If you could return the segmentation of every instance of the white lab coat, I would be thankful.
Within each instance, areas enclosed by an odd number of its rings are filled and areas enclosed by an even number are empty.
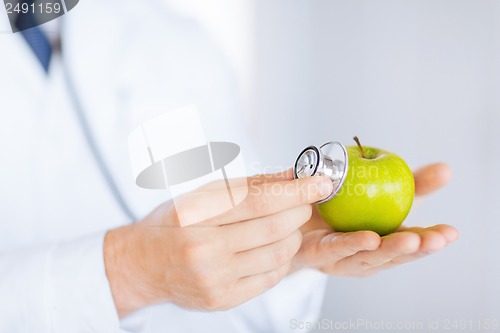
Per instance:
[[[273,289],[241,306],[225,312],[207,313],[187,311],[172,304],[159,305],[141,310],[120,322],[114,306],[104,268],[102,250],[105,231],[129,222],[116,203],[85,141],[66,90],[60,59],[55,58],[47,78],[20,34],[0,34],[0,332],[116,332],[120,330],[146,332],[290,332],[290,320],[311,321],[317,317],[321,306],[326,278],[318,272],[304,271],[287,278]],[[193,22],[172,15],[161,1],[103,0],[85,0],[67,15],[63,37],[66,61],[74,78],[95,137],[126,199],[139,218],[168,198],[167,194],[135,188],[128,159],[127,138],[130,131],[151,116],[194,103],[200,110],[206,137],[210,140],[224,140],[240,143],[245,150],[234,78],[221,56]]]

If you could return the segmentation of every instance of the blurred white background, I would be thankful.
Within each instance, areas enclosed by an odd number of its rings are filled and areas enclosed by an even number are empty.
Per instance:
[[[279,167],[289,166],[303,147],[334,139],[351,145],[352,135],[358,135],[365,144],[397,152],[413,167],[437,161],[446,161],[454,168],[454,178],[450,186],[426,199],[411,216],[407,224],[425,225],[443,223],[455,225],[461,232],[461,240],[441,253],[368,279],[330,278],[322,318],[343,321],[351,319],[419,321],[500,319],[500,251],[499,246],[500,224],[498,220],[500,172],[500,3],[494,0],[442,0],[426,1],[370,0],[340,1],[334,0],[184,1],[170,0],[185,13],[199,18],[225,51],[239,76],[246,107],[251,113],[253,139],[266,164]]]

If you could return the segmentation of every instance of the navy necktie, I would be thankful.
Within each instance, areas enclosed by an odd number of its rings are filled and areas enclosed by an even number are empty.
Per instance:
[[[49,40],[37,23],[35,15],[30,10],[26,13],[20,13],[16,19],[15,24],[17,28],[20,32],[32,50],[47,74],[49,67],[52,54],[52,47]],[[33,0],[23,1],[29,4],[33,3]]]

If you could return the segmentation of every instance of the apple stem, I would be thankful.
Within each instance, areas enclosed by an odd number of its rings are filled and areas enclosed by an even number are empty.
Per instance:
[[[356,136],[353,138],[354,140],[357,144],[361,152],[362,157],[365,158],[366,158],[366,157],[363,147],[360,142],[359,138]]]

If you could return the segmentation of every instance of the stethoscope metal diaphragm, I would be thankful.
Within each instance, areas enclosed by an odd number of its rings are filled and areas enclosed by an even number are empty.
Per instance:
[[[319,147],[313,146],[309,146],[302,151],[297,158],[294,167],[294,177],[297,179],[314,176],[322,176],[330,178],[333,184],[334,188],[333,192],[326,198],[318,202],[318,204],[326,202],[332,199],[340,190],[347,176],[348,170],[348,156],[346,148],[341,143],[334,141],[323,144]]]

